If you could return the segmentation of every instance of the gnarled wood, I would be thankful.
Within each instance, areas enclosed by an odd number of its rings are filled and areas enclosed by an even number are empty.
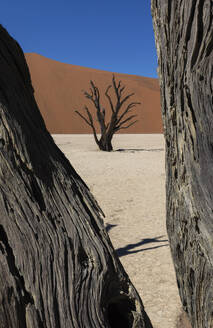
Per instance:
[[[0,25],[0,328],[57,328],[140,327],[152,327],[144,310],[141,300],[119,261],[110,242],[102,221],[102,212],[87,187],[55,144],[47,130],[34,99],[29,72],[23,53],[19,46],[8,34],[4,28]]]
[[[90,81],[91,87],[90,92],[84,91],[84,96],[91,101],[96,112],[96,118],[99,124],[100,130],[101,135],[99,139],[98,138],[94,123],[95,119],[93,119],[93,116],[87,106],[83,107],[87,115],[85,116],[77,110],[75,111],[92,129],[95,141],[98,146],[100,150],[107,151],[113,151],[112,143],[112,139],[115,133],[122,129],[127,129],[131,126],[135,124],[138,120],[133,120],[137,115],[133,114],[133,115],[128,116],[134,107],[140,104],[140,102],[132,102],[127,105],[126,104],[130,97],[131,97],[135,94],[133,93],[125,95],[123,94],[125,87],[121,85],[121,80],[117,84],[114,74],[112,80],[112,85],[108,86],[105,92],[105,95],[109,103],[110,111],[111,112],[110,119],[108,123],[106,121],[106,110],[101,106],[100,99],[100,94],[99,90],[92,81]],[[115,100],[114,105],[112,97],[109,93],[109,91],[113,85],[114,92],[115,96]]]
[[[166,164],[167,180],[166,184],[167,202],[167,226],[176,273],[179,290],[184,309],[187,311],[193,327],[200,328],[213,328],[213,247],[213,202],[212,198],[213,188],[213,92],[213,2],[209,0],[184,0],[180,1],[160,0],[152,0],[152,11],[156,41],[159,63],[159,75],[161,82],[162,111],[166,144]]]

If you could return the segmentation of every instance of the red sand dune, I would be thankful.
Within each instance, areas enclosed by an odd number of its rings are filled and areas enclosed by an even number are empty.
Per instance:
[[[25,54],[30,69],[32,81],[35,91],[35,96],[43,117],[46,123],[48,130],[52,133],[91,133],[91,129],[75,112],[76,109],[81,110],[86,103],[92,112],[93,107],[83,94],[82,90],[89,90],[89,83],[91,79],[99,88],[104,106],[107,110],[104,93],[106,88],[112,82],[112,72],[103,71],[67,64],[55,61],[33,53]],[[134,108],[137,115],[138,122],[130,128],[121,131],[125,133],[162,133],[162,124],[160,108],[160,94],[158,81],[157,79],[125,74],[115,73],[116,81],[121,80],[126,87],[126,93],[130,93],[134,92],[135,94],[130,100],[142,103]]]

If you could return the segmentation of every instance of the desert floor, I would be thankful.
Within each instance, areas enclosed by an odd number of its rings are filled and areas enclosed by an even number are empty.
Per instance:
[[[115,150],[122,149],[122,151],[102,152],[97,149],[92,135],[53,135],[57,144],[67,157],[76,170],[87,184],[106,215],[105,221],[110,237],[120,259],[131,280],[137,289],[143,301],[146,310],[155,328],[175,328],[177,317],[180,312],[180,303],[173,266],[171,258],[166,230],[165,209],[165,186],[164,139],[162,134],[132,135],[115,135],[113,142]]]

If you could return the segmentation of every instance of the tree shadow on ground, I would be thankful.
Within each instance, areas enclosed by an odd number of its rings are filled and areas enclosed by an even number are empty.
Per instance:
[[[106,231],[108,232],[113,228],[117,226],[118,225],[112,224],[107,223],[105,227]]]
[[[132,153],[140,151],[164,151],[164,148],[160,148],[158,149],[118,149],[114,151],[119,152],[132,152]]]
[[[151,238],[146,238],[141,240],[140,242],[132,244],[129,244],[124,247],[117,249],[116,252],[119,257],[125,256],[131,254],[149,250],[156,249],[162,247],[169,246],[169,244],[162,244],[158,246],[154,246],[146,248],[142,248],[138,250],[135,250],[135,248],[148,244],[159,243],[163,243],[168,242],[168,239],[159,239],[165,236],[157,236],[159,237]]]

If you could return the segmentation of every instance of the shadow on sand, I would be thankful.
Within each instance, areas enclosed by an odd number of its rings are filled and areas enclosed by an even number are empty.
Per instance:
[[[118,225],[112,224],[107,223],[107,225],[105,227],[106,231],[108,232],[113,228],[117,226]]]
[[[157,151],[164,151],[164,148],[161,148],[157,149],[118,149],[114,151],[117,152],[132,152],[132,153],[140,151],[152,151],[150,152]]]
[[[120,257],[135,253],[155,249],[162,247],[169,246],[169,243],[165,244],[162,244],[154,246],[144,248],[136,249],[134,248],[139,248],[137,247],[145,245],[149,244],[164,243],[168,242],[168,239],[160,239],[164,237],[166,237],[162,235],[154,238],[147,238],[143,239],[139,242],[133,244],[129,244],[116,250],[117,255]],[[111,224],[107,223],[106,227],[105,227],[107,232],[109,233],[110,230],[117,226],[116,224]]]
[[[165,236],[157,236],[159,237],[151,238],[146,238],[141,240],[140,242],[132,244],[129,244],[124,247],[117,249],[116,252],[119,257],[125,256],[131,254],[149,250],[156,249],[162,247],[169,246],[169,244],[160,244],[160,245],[143,248],[138,249],[140,250],[134,249],[137,248],[137,247],[149,244],[164,243],[169,241],[166,239],[159,239]]]

